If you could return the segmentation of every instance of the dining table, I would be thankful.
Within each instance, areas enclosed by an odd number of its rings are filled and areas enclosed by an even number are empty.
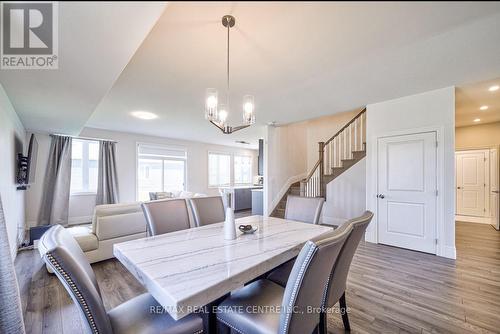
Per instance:
[[[200,309],[297,256],[304,244],[308,241],[332,230],[331,227],[310,224],[272,217],[253,216],[235,219],[237,237],[233,240],[225,240],[224,235],[224,223],[219,223],[177,231],[115,244],[113,251],[116,258],[127,268],[173,319],[178,320]],[[244,234],[238,230],[238,225],[251,225],[258,229],[252,234]]]

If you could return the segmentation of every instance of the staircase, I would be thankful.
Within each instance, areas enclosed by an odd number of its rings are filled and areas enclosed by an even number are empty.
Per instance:
[[[284,218],[286,206],[286,202],[288,195],[295,195],[307,197],[322,197],[326,199],[326,185],[366,156],[366,108],[365,108],[360,112],[327,141],[318,143],[319,149],[318,151],[319,155],[318,160],[305,179],[291,185],[288,190],[274,209],[271,215],[273,217]]]

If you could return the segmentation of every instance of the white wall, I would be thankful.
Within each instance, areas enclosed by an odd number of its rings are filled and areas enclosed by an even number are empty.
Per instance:
[[[363,214],[366,209],[366,159],[364,158],[358,162],[331,182],[327,184],[326,191],[326,201],[323,207],[322,216],[322,223],[340,226],[348,220]]]
[[[265,147],[264,172],[264,214],[267,215],[271,213],[277,203],[288,188],[290,184],[298,181],[306,176],[307,168],[307,144],[306,137],[307,129],[306,124],[302,122],[279,127],[268,126],[266,129]]]
[[[356,116],[361,110],[357,109],[357,110],[335,114],[306,121],[307,133],[306,132],[307,144],[307,168],[309,172],[318,160],[319,156],[318,149],[319,149],[318,142],[322,141],[325,142],[338,132],[341,128]]]
[[[376,212],[376,200],[377,184],[376,165],[377,161],[376,150],[377,137],[385,135],[396,134],[402,131],[412,131],[416,129],[426,130],[427,129],[438,130],[438,184],[440,196],[438,198],[438,219],[439,223],[438,234],[438,255],[455,258],[455,227],[454,220],[455,208],[454,145],[455,90],[453,86],[437,90],[374,104],[367,105],[367,153],[366,160],[367,168],[366,179],[367,183],[366,204],[369,210]],[[376,217],[367,229],[366,241],[377,242]]]
[[[25,223],[24,201],[25,192],[16,190],[16,183],[15,179],[17,171],[17,153],[24,152],[24,146],[26,134],[25,130],[12,105],[2,86],[0,84],[0,184],[0,194],[3,205],[3,209],[7,227],[8,238],[12,257],[15,258],[18,242],[18,238],[24,237],[23,233]]]
[[[318,160],[318,142],[327,140],[337,132],[343,126],[353,118],[360,110],[356,110],[322,117],[300,122],[292,123],[276,127],[268,126],[266,130],[265,151],[265,176],[264,181],[266,185],[264,192],[264,213],[268,209],[270,214],[274,207],[279,201],[291,183],[293,183],[305,177]]]
[[[119,185],[119,192],[120,202],[132,202],[136,200],[136,143],[147,143],[181,147],[187,149],[187,190],[192,192],[205,193],[211,195],[218,195],[218,188],[208,188],[208,151],[236,153],[253,156],[253,174],[257,176],[257,150],[243,149],[232,147],[208,144],[204,143],[149,136],[90,128],[84,128],[80,135],[85,137],[111,139],[117,141],[117,169]],[[92,214],[95,204],[95,195],[78,195],[70,197],[69,216],[70,223],[81,223],[87,221]],[[27,201],[27,220],[31,226],[37,219],[42,193],[42,185],[40,184],[29,190]],[[40,145],[39,156],[39,166],[36,177],[45,175],[50,138],[48,135],[36,134]]]
[[[455,129],[455,145],[456,149],[469,149],[488,148],[500,145],[500,122],[493,122],[495,123],[481,124],[470,126],[460,127]]]

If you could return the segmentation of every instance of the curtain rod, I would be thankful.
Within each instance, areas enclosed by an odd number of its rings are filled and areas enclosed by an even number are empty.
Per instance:
[[[58,136],[69,137],[77,139],[85,140],[98,141],[102,142],[106,141],[108,142],[117,143],[117,141],[115,140],[106,139],[98,138],[85,137],[68,135],[60,134],[50,134],[50,136]]]

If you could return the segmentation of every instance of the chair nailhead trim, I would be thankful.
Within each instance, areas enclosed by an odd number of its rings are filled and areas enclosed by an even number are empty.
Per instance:
[[[76,286],[76,285],[71,278],[66,272],[60,265],[50,252],[46,252],[46,256],[52,266],[65,280],[77,298],[80,304],[81,308],[82,308],[91,328],[91,329],[94,334],[98,334],[99,332],[95,323],[95,321],[92,315],[86,302],[81,293]]]
[[[289,307],[292,307],[296,300],[298,287],[302,280],[305,272],[311,261],[313,254],[317,251],[318,247],[317,246],[313,244],[313,245],[310,250],[309,250],[305,260],[300,269],[296,281],[295,280],[290,300]],[[291,315],[291,314],[287,309],[287,316],[286,314],[285,324],[283,329],[284,333],[288,333],[288,328]]]
[[[218,320],[224,323],[224,324],[237,331],[238,333],[245,334],[244,332],[232,325],[226,321],[218,317],[217,318]]]
[[[327,302],[328,298],[330,283],[331,279],[333,275],[333,271],[332,271],[329,276],[323,293],[322,302],[322,307],[326,307]]]

